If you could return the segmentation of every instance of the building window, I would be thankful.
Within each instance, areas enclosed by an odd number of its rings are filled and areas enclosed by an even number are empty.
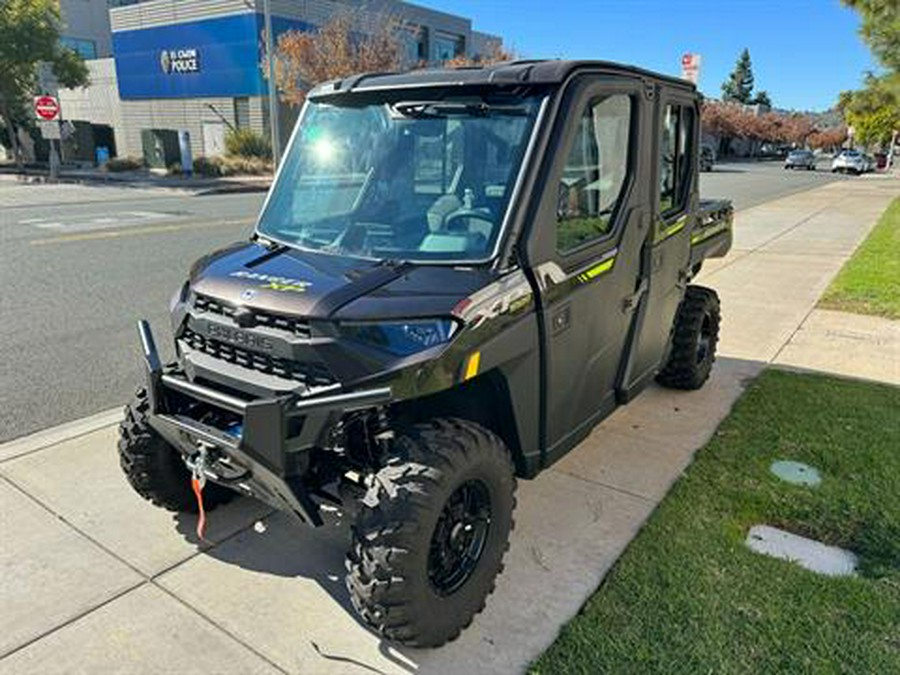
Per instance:
[[[235,122],[235,126],[238,128],[250,128],[250,101],[248,97],[237,97],[233,99],[233,110]]]
[[[97,58],[96,43],[92,40],[83,39],[68,37],[61,37],[60,42],[63,46],[72,50],[79,54],[84,59],[93,59]]]
[[[435,37],[433,47],[433,60],[439,62],[447,61],[464,54],[464,40],[461,36],[439,33]]]
[[[623,93],[590,102],[578,120],[576,133],[561,177],[557,207],[557,250],[564,253],[604,237],[611,231],[614,216],[623,194],[629,158],[629,147],[632,112],[631,98]]]
[[[405,49],[407,63],[412,64],[422,63],[428,61],[428,33],[427,28],[411,27],[402,32],[401,38]]]

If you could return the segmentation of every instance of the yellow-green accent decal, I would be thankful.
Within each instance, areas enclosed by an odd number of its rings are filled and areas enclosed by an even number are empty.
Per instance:
[[[577,278],[582,283],[586,283],[606,272],[613,268],[615,257],[613,256],[595,265],[584,272],[580,273]]]
[[[661,232],[657,240],[657,243],[675,235],[683,229],[687,223],[687,217],[684,216]]]
[[[693,234],[691,238],[691,244],[693,245],[701,242],[715,235],[727,230],[727,224],[721,224],[721,225],[701,230]]]

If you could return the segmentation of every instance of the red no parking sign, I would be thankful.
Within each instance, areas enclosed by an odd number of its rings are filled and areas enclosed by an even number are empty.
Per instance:
[[[34,110],[38,119],[49,121],[58,120],[60,113],[60,108],[58,100],[54,96],[43,95],[34,98]]]

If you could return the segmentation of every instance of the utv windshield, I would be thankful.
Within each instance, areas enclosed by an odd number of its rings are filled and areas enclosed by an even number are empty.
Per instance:
[[[262,236],[296,247],[340,255],[378,259],[448,262],[485,260],[492,255],[540,102],[535,96],[495,101],[472,97],[455,99],[366,102],[363,106],[309,101],[257,229]]]

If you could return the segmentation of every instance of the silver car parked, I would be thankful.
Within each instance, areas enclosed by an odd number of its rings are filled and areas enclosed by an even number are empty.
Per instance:
[[[814,153],[808,150],[792,150],[787,156],[785,160],[784,169],[798,169],[815,170],[816,166],[816,161]]]
[[[844,149],[832,161],[831,172],[850,173],[857,175],[865,173],[873,169],[873,164],[866,155],[857,150],[851,149]]]

